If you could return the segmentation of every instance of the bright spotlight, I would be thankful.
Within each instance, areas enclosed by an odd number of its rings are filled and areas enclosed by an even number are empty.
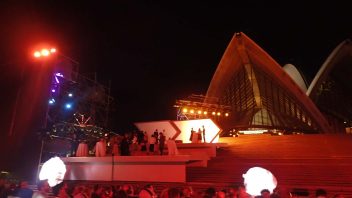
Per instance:
[[[215,115],[216,113],[217,112],[212,112],[212,115]]]
[[[66,173],[66,167],[63,161],[58,157],[53,157],[44,163],[39,174],[39,179],[42,180],[46,180],[47,178],[49,186],[52,187],[56,185],[61,183],[63,181],[65,173]]]
[[[33,56],[37,58],[41,57],[41,53],[39,51],[35,51],[33,55],[35,55]]]
[[[206,115],[207,115],[207,111],[204,111],[203,114]]]
[[[202,111],[200,110],[199,109],[198,114],[202,114]]]
[[[66,109],[71,109],[72,107],[73,106],[69,103],[68,102],[65,106]]]
[[[49,102],[49,104],[54,104],[55,103],[55,99],[50,99]]]
[[[185,107],[183,110],[183,113],[187,113],[188,111],[187,107],[186,109]]]
[[[228,117],[229,115],[229,113],[225,113],[225,116]]]
[[[50,51],[51,53],[55,53],[56,51],[56,49],[55,48],[51,48]]]
[[[49,56],[50,54],[49,50],[47,49],[42,49],[41,51],[41,55],[44,56]]]
[[[248,193],[253,196],[261,195],[261,190],[266,189],[268,189],[271,194],[276,187],[277,185],[277,180],[273,174],[269,171],[263,168],[259,167],[251,167],[244,175],[243,173],[244,183],[247,193]]]
[[[57,91],[54,89],[52,89],[51,92],[54,93]]]
[[[192,113],[193,115],[194,112],[193,108],[192,110],[191,108],[190,113]]]
[[[73,94],[71,93],[68,94],[69,97],[73,97]]]
[[[216,114],[219,116],[222,114],[219,112]]]

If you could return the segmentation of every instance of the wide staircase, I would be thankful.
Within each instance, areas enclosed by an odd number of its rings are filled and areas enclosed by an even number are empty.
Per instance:
[[[352,198],[352,135],[286,135],[282,136],[260,135],[242,135],[238,137],[224,137],[220,138],[220,142],[227,143],[228,147],[222,147],[217,149],[217,156],[210,160],[207,167],[187,167],[187,183],[147,182],[131,182],[126,181],[104,182],[94,182],[90,181],[78,183],[86,183],[90,185],[97,183],[111,185],[118,185],[129,184],[133,185],[137,193],[145,184],[153,184],[158,194],[164,189],[168,187],[176,187],[180,189],[190,185],[194,191],[201,194],[206,188],[213,187],[217,190],[226,189],[231,186],[236,186],[243,183],[243,179],[242,175],[246,173],[249,168],[257,166],[264,168],[272,172],[278,182],[278,188],[283,198],[288,197],[288,193],[292,191],[305,191],[309,193],[309,197],[314,197],[315,189],[322,188],[328,192],[328,197],[332,197],[336,194],[343,194],[345,198]]]
[[[187,184],[199,189],[213,186],[219,189],[244,183],[242,175],[250,168],[257,166],[264,168],[272,172],[277,179],[279,188],[286,194],[294,189],[302,189],[308,191],[312,197],[316,189],[322,188],[328,191],[329,195],[340,193],[348,197],[352,197],[352,151],[352,135],[286,135],[282,136],[260,135],[244,135],[237,137],[220,138],[221,142],[228,143],[228,147],[219,148],[217,152],[217,157],[210,160],[207,167],[191,167],[187,168]]]

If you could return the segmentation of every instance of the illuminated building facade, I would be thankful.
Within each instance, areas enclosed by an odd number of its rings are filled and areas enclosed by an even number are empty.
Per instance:
[[[351,77],[352,71],[352,44],[350,40],[345,40],[336,47],[328,57],[321,67],[307,90],[307,94],[318,107],[327,119],[331,127],[332,131],[336,133],[345,132],[352,133],[352,97],[351,93],[352,89]]]
[[[205,98],[204,103],[209,103],[208,98],[219,98],[219,103],[230,107],[231,111],[227,119],[223,120],[221,124],[222,128],[227,129],[231,128],[241,130],[252,129],[273,129],[311,133],[331,132],[331,128],[327,120],[312,100],[306,94],[305,90],[297,84],[277,62],[253,41],[243,33],[236,33],[229,44],[221,60],[211,81]]]

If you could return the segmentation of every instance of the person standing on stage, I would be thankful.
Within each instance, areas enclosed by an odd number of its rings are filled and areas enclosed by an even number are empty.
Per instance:
[[[128,139],[128,135],[129,134],[125,133],[122,140],[120,144],[120,150],[121,156],[130,156],[129,143]]]
[[[171,137],[169,137],[169,138],[166,143],[167,143],[168,153],[168,155],[176,155],[180,154],[178,152],[177,146],[175,140],[171,139]]]
[[[148,142],[148,136],[146,132],[141,133],[143,134],[142,140],[140,146],[141,144],[141,151],[143,152],[147,152],[147,150],[148,146],[147,148]]]
[[[199,127],[197,134],[198,134],[198,138],[197,143],[201,143],[202,141],[202,132],[200,128]]]
[[[119,139],[117,135],[115,136],[113,136],[112,139],[112,155],[117,156],[119,155]]]
[[[95,150],[95,156],[98,157],[102,157],[106,156],[106,142],[104,137],[101,137],[99,141],[97,143],[96,141]]]
[[[71,148],[70,155],[71,157],[76,156],[76,152],[78,148],[79,142],[77,135],[74,133],[73,132],[71,139]]]
[[[155,149],[156,139],[155,135],[153,134],[149,140],[149,153],[154,154]]]
[[[205,128],[203,124],[202,126],[202,132],[203,138],[203,142],[206,143],[205,134]]]
[[[165,134],[165,129],[164,131],[163,129],[163,133],[161,132],[159,134],[159,147],[160,155],[163,155],[163,152],[165,145],[166,138],[164,134],[163,134],[164,132]]]
[[[156,144],[158,144],[158,136],[159,134],[158,129],[156,129],[153,134],[156,139],[155,145]]]
[[[196,143],[196,141],[198,138],[197,134],[196,133],[193,128],[192,126],[191,131],[191,133],[189,141],[191,141],[191,143]]]

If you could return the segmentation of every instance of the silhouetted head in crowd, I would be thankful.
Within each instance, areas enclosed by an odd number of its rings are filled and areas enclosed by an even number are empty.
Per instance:
[[[167,188],[162,191],[160,195],[160,198],[180,198],[181,196],[181,191],[176,188],[172,187],[174,188]]]
[[[116,190],[116,195],[114,195],[114,197],[123,198],[128,198],[129,197],[126,191],[122,190],[118,190],[117,192]]]
[[[181,191],[176,188],[170,188],[168,192],[168,194],[169,198],[180,198],[181,196]]]
[[[50,191],[50,187],[47,180],[41,180],[43,181],[39,181],[37,185],[38,190],[42,192],[48,193]]]
[[[263,189],[261,192],[261,197],[264,198],[270,198],[270,191],[267,189]]]
[[[211,198],[216,196],[216,192],[215,188],[211,187],[210,187],[205,190],[205,194],[204,197]]]
[[[326,190],[322,189],[317,189],[315,193],[316,198],[326,198],[327,197],[327,193]]]
[[[219,198],[225,198],[227,193],[228,192],[224,189],[221,190],[216,193],[216,197]]]
[[[193,193],[193,190],[191,186],[187,186],[183,188],[182,193],[185,198],[187,198],[192,197]]]
[[[246,191],[246,187],[242,184],[241,183],[238,187],[237,192],[237,196],[240,198],[244,197],[248,197],[248,193]]]

